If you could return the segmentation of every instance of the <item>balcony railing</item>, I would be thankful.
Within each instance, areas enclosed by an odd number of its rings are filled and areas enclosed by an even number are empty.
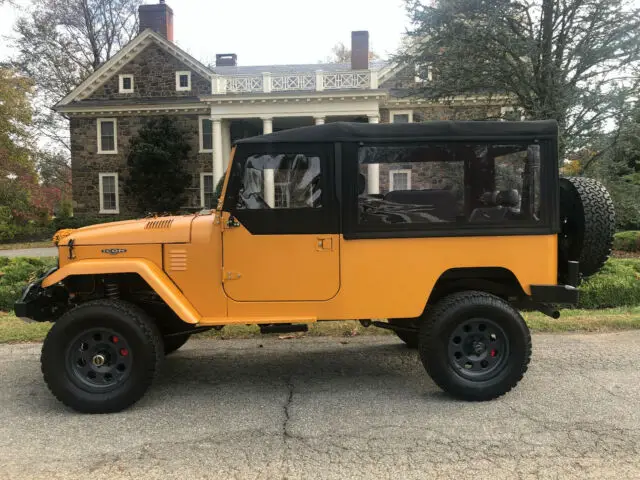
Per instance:
[[[255,75],[236,75],[228,76],[214,75],[212,79],[212,93],[216,95],[248,93],[294,92],[334,90],[372,89],[378,89],[377,71],[357,71],[331,72],[317,71],[313,73],[297,73],[275,74],[267,72]]]

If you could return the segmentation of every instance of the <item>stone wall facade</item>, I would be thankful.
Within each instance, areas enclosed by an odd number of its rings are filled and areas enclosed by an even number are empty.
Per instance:
[[[91,101],[108,99],[113,100],[133,99],[140,98],[194,97],[211,94],[211,83],[209,79],[205,78],[155,44],[148,46],[134,58],[124,66],[103,85],[90,95],[86,100]],[[176,71],[191,71],[191,91],[176,91]],[[119,93],[119,78],[120,74],[132,74],[134,78],[134,93]]]
[[[72,117],[70,121],[72,167],[72,183],[74,206],[74,214],[81,216],[98,216],[100,208],[99,187],[99,173],[118,173],[119,206],[120,216],[135,216],[136,212],[134,199],[127,196],[124,190],[124,184],[128,175],[127,166],[130,139],[137,135],[141,127],[150,120],[153,116],[108,116],[117,119],[117,154],[97,154],[97,125],[98,117]],[[200,205],[200,172],[212,172],[212,153],[199,153],[198,115],[192,114],[170,116],[183,131],[187,132],[191,149],[187,162],[187,169],[193,178],[184,202],[184,207],[196,207]],[[106,217],[111,214],[102,214]]]

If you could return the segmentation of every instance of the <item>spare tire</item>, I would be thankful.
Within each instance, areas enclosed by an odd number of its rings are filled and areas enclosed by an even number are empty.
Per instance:
[[[561,281],[567,282],[567,275],[568,261],[578,261],[580,274],[584,277],[591,276],[600,270],[608,258],[611,252],[615,230],[615,209],[611,198],[605,187],[596,180],[580,177],[568,177],[560,179],[560,222],[561,232],[558,239],[559,245],[558,260],[559,276]]]

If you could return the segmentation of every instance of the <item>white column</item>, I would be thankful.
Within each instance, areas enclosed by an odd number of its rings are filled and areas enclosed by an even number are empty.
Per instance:
[[[223,171],[226,171],[230,160],[231,142],[230,124],[230,120],[222,120],[222,140],[223,162]]]
[[[213,136],[213,181],[214,189],[224,172],[223,165],[222,129],[222,123],[220,118],[212,118]]]
[[[316,116],[315,118],[314,116],[315,125],[321,125],[325,123],[325,117],[323,116]]]
[[[380,190],[379,183],[380,179],[379,164],[369,164],[367,170],[367,193],[372,194],[379,194]],[[369,123],[379,123],[379,115],[369,115],[368,117]]]
[[[264,181],[264,199],[268,206],[274,209],[275,203],[275,175],[274,177],[275,169],[263,169]]]
[[[263,122],[263,134],[269,134],[273,132],[273,118],[269,117],[264,117],[266,118],[262,118]]]

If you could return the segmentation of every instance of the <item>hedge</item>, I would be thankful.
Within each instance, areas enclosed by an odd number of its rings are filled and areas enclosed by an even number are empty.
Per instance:
[[[619,250],[629,252],[640,252],[640,231],[624,231],[624,232],[615,233],[613,246],[614,250]]]
[[[20,295],[24,286],[28,283],[43,275],[49,269],[56,265],[58,259],[52,258],[34,258],[20,257],[16,258],[0,257],[0,310],[8,311],[13,309],[13,305]]]
[[[640,306],[640,259],[610,259],[600,272],[586,280],[580,287],[580,294],[579,307],[587,309],[632,306]]]
[[[581,285],[579,308],[594,309],[614,307],[640,306],[640,259],[610,259],[599,273],[590,278]],[[14,258],[0,257],[0,310],[11,310],[15,301],[19,296],[23,288],[27,283],[40,276],[56,263],[56,258]]]

